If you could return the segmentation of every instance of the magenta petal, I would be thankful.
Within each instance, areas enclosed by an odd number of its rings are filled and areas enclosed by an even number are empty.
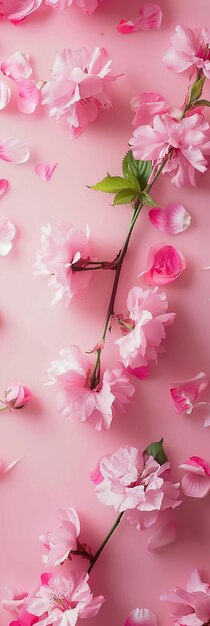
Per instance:
[[[50,180],[51,180],[53,174],[56,167],[57,167],[58,163],[54,163],[51,165],[47,163],[40,163],[35,166],[35,171],[38,176],[44,181],[46,182]]]
[[[165,522],[161,522],[158,526],[154,528],[153,532],[150,537],[148,543],[148,550],[154,550],[169,544],[173,542],[175,540],[176,536],[176,523],[172,521],[167,521]]]
[[[191,222],[191,217],[188,213],[183,206],[176,203],[170,203],[164,208],[154,208],[149,211],[149,218],[151,223],[158,229],[165,233],[174,235],[184,231],[188,228]]]
[[[157,623],[155,615],[148,609],[146,608],[142,608],[140,609],[138,608],[131,611],[126,621],[124,626],[157,626]]]
[[[0,197],[4,195],[4,194],[7,190],[9,185],[9,183],[7,179],[0,179]]]
[[[128,21],[122,19],[117,26],[117,30],[122,34],[129,34],[137,31],[138,29],[134,24],[132,20],[128,20]]]

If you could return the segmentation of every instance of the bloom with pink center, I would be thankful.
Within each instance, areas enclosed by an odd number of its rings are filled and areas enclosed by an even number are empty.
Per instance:
[[[136,18],[129,20],[120,20],[120,21],[117,27],[118,32],[122,34],[129,34],[141,30],[145,31],[152,29],[159,29],[161,25],[162,19],[162,12],[160,8],[157,4],[150,2],[146,2],[139,10],[139,14]]]
[[[59,390],[58,407],[62,414],[72,419],[76,418],[82,422],[88,422],[94,425],[97,430],[105,429],[106,430],[110,427],[113,417],[120,412],[124,412],[126,406],[134,392],[134,386],[130,383],[128,378],[123,369],[105,370],[99,383],[93,389],[91,386],[91,377],[94,368],[92,363],[87,355],[83,354],[78,346],[71,346],[68,348],[60,351],[60,358],[52,362],[47,372],[49,376],[51,384],[57,382]]]
[[[146,93],[142,93],[138,96],[132,98],[130,104],[131,104],[131,108],[135,113],[132,123],[135,128],[139,126],[152,123],[154,118],[156,114],[162,114],[168,112],[169,106],[165,100],[160,94],[152,92],[148,92]]]
[[[161,466],[157,463],[152,456],[146,456],[137,449],[131,446],[127,446],[124,448],[120,448],[114,453],[102,458],[91,475],[91,479],[95,486],[96,494],[100,502],[108,506],[113,506],[118,513],[126,511],[129,521],[139,529],[143,529],[150,526],[155,523],[159,515],[160,511],[170,508],[176,508],[181,503],[178,499],[179,495],[179,484],[174,484],[168,479],[167,475],[171,465],[167,462]]]
[[[181,485],[184,493],[188,496],[197,498],[201,498],[207,495],[210,489],[210,467],[206,461],[201,458],[197,456],[192,456],[187,462],[178,466],[185,472],[181,481]]]
[[[35,11],[41,6],[42,0],[0,0],[0,14],[3,18],[8,20],[14,23],[21,21],[31,13]]]
[[[164,61],[168,68],[179,73],[191,68],[203,72],[206,77],[210,79],[210,31],[206,28],[193,30],[190,28],[178,25],[175,30],[175,34],[171,37],[172,47],[167,52],[164,57]]]
[[[48,81],[42,89],[42,104],[49,105],[49,116],[55,116],[56,120],[63,117],[74,138],[81,133],[87,125],[97,117],[98,113],[101,108],[109,109],[111,106],[111,101],[110,96],[107,90],[107,83],[111,80],[115,80],[116,76],[111,73],[111,60],[104,48],[96,48],[90,53],[85,47],[75,51],[66,48],[62,53],[57,53],[54,65],[52,69],[52,80]]]
[[[194,378],[178,383],[170,389],[170,392],[176,412],[180,414],[191,414],[193,408],[201,404],[197,402],[201,393],[205,390],[208,385],[208,380],[207,375],[203,372],[199,372]]]
[[[124,626],[157,626],[157,621],[155,616],[149,609],[145,608],[141,608],[141,609],[137,608],[137,609],[132,610],[130,614],[129,614]]]
[[[204,623],[208,623],[210,618],[210,587],[208,583],[203,583],[197,569],[192,571],[187,583],[187,590],[185,590],[180,587],[176,587],[161,595],[160,599],[174,604],[174,609],[170,616],[177,626],[181,626],[185,625],[190,626],[204,626]]]
[[[162,208],[160,207],[154,208],[149,211],[149,219],[152,224],[158,229],[165,233],[174,235],[184,231],[188,228],[191,222],[191,215],[187,212],[183,206],[177,203],[169,203],[166,207]]]
[[[194,114],[179,121],[174,119],[169,113],[161,115],[155,115],[153,122],[153,126],[147,125],[140,126],[134,130],[133,135],[130,141],[131,148],[135,159],[158,161],[159,163],[168,156],[168,159],[163,169],[163,173],[168,173],[172,177],[170,181],[179,187],[187,184],[196,185],[196,171],[203,173],[207,168],[207,161],[204,155],[210,154],[210,132],[209,125],[201,113]]]
[[[168,313],[168,302],[164,292],[159,293],[157,288],[151,289],[144,291],[139,287],[133,287],[129,292],[127,302],[127,306],[129,313],[129,323],[125,324],[127,328],[123,328],[123,336],[115,342],[119,347],[121,361],[128,370],[139,378],[145,377],[147,367],[150,360],[157,360],[157,353],[161,343],[166,335],[165,330],[165,326],[173,323],[175,317],[175,313]],[[119,324],[124,324],[122,319]]]
[[[77,538],[80,532],[80,522],[76,510],[73,508],[68,508],[59,512],[59,521],[58,528],[53,532],[47,532],[46,535],[41,535],[40,538],[47,550],[47,554],[43,555],[43,561],[47,567],[55,567],[66,560],[72,550],[76,550],[77,546]]]
[[[174,247],[170,245],[163,245],[165,246],[152,247],[149,252],[147,263],[147,270],[144,275],[146,280],[149,285],[155,285],[162,286],[172,282],[181,274],[186,267],[186,262],[183,254]]]
[[[10,383],[12,384],[8,386],[5,391],[5,397],[4,401],[6,405],[9,409],[22,409],[26,407],[31,398],[31,393],[28,387],[25,386],[18,383]]]
[[[85,288],[89,283],[92,273],[89,271],[78,271],[82,266],[88,263],[90,254],[89,243],[89,230],[87,226],[85,233],[80,229],[72,225],[70,221],[66,220],[52,226],[49,224],[41,228],[41,248],[38,252],[35,267],[35,274],[50,277],[49,284],[57,290],[52,302],[55,303],[64,298],[68,306],[73,296],[81,289]]]
[[[103,596],[94,597],[91,591],[88,583],[89,577],[76,571],[70,573],[68,578],[57,574],[51,576],[47,584],[43,584],[38,591],[28,602],[28,611],[40,618],[39,621],[40,626],[47,626],[53,624],[57,626],[75,626],[77,622],[78,618],[90,618],[96,616],[104,600]]]

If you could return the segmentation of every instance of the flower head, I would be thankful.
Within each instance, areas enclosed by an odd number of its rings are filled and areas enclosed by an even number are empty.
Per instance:
[[[188,496],[192,497],[201,498],[207,495],[210,490],[210,467],[208,463],[200,457],[196,456],[192,456],[187,462],[179,466],[184,472],[181,482],[182,488],[184,493]]]
[[[167,52],[164,57],[164,61],[168,68],[179,73],[191,68],[196,69],[203,72],[206,77],[210,79],[210,31],[206,28],[193,30],[189,28],[178,25],[175,30],[175,34],[171,37],[172,47]]]
[[[10,383],[12,384],[8,386],[5,391],[5,397],[4,401],[6,405],[9,409],[21,409],[26,407],[31,398],[31,392],[28,387],[25,386],[18,383]]]
[[[52,362],[50,367],[47,372],[50,378],[52,383],[57,382],[59,389],[59,408],[62,414],[71,418],[76,418],[82,422],[86,421],[94,425],[97,430],[108,429],[116,412],[123,411],[125,406],[134,392],[134,388],[130,383],[128,378],[122,369],[105,370],[100,381],[95,388],[92,388],[91,381],[91,377],[93,373],[93,366],[88,356],[83,354],[78,346],[71,346],[68,348],[60,351],[60,358]]]
[[[187,591],[179,587],[176,587],[161,595],[161,600],[171,602],[174,604],[174,610],[170,615],[170,616],[177,626],[182,626],[185,624],[196,626],[204,626],[204,623],[208,623],[210,618],[210,587],[208,583],[202,582],[199,572],[195,569],[190,576],[187,583]]]
[[[49,532],[45,535],[41,535],[40,539],[43,543],[48,553],[43,555],[43,561],[49,568],[53,566],[54,567],[64,562],[68,557],[71,551],[77,549],[77,538],[80,532],[80,522],[76,510],[73,508],[68,508],[59,512],[59,521],[58,528],[53,532]]]
[[[174,281],[182,272],[186,267],[186,262],[184,257],[182,253],[174,247],[170,245],[163,245],[165,246],[152,247],[149,252],[147,264],[147,270],[144,276],[149,285],[155,285],[162,286],[169,283]]]

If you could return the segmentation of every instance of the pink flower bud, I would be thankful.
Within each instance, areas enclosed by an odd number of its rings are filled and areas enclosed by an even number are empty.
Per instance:
[[[17,383],[13,383],[5,389],[5,402],[8,408],[11,409],[21,409],[26,407],[31,397],[31,393],[28,387],[22,385]]]

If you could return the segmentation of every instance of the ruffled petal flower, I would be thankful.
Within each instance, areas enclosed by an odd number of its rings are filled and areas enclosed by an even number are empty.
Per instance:
[[[174,604],[173,605],[174,609],[170,616],[177,626],[203,626],[204,624],[202,617],[200,620],[201,611],[204,610],[204,607],[200,605],[200,601],[205,603],[205,621],[208,623],[210,616],[210,607],[209,603],[210,591],[210,587],[208,583],[203,583],[199,574],[198,570],[194,570],[189,577],[187,585],[187,590],[177,587],[171,589],[167,592],[161,595],[160,599]]]
[[[30,153],[27,145],[19,140],[15,139],[5,138],[7,139],[0,140],[0,159],[14,163],[18,164],[21,163],[25,163],[29,159]]]
[[[38,163],[35,167],[35,171],[38,176],[45,182],[50,181],[56,168],[58,164],[59,163],[54,163],[50,165],[51,164],[45,163]]]
[[[43,561],[49,568],[57,566],[65,561],[69,556],[72,550],[76,550],[77,546],[77,538],[80,532],[80,522],[76,510],[73,508],[68,508],[59,512],[59,519],[58,528],[53,532],[49,532],[45,535],[39,537],[48,553],[43,555]]]
[[[149,609],[145,608],[141,608],[141,609],[138,608],[131,611],[125,623],[125,626],[157,626],[157,622],[156,617]]]
[[[184,231],[188,228],[191,222],[191,215],[187,212],[183,206],[177,203],[170,203],[164,208],[154,208],[149,211],[149,219],[152,224],[159,230],[168,234],[174,235]]]
[[[162,521],[161,523],[154,527],[153,531],[148,541],[148,550],[151,551],[158,549],[171,543],[175,541],[177,530],[176,523],[173,521]]]
[[[22,52],[15,52],[4,62],[1,65],[1,70],[4,75],[16,81],[16,80],[27,79],[32,74],[32,70],[29,59],[29,55]]]
[[[164,60],[167,67],[172,70],[179,73],[191,68],[195,70],[201,70],[207,78],[210,78],[210,31],[206,28],[193,30],[190,28],[178,25],[175,30],[175,34],[171,37],[172,47],[167,52],[164,57]]]
[[[186,262],[183,254],[174,247],[169,245],[164,246],[156,247],[152,247],[149,252],[147,263],[147,270],[144,274],[145,279],[149,285],[156,285],[160,286],[165,285],[172,282],[177,279],[186,267]]]
[[[135,113],[132,123],[135,128],[142,125],[151,124],[155,116],[156,115],[165,113],[169,111],[169,106],[163,97],[159,94],[155,92],[149,92],[145,93],[142,93],[138,96],[132,98],[130,104],[131,104],[131,108]]]
[[[157,4],[150,2],[146,2],[139,10],[139,16],[132,20],[120,20],[120,21],[117,27],[118,32],[122,34],[127,34],[141,30],[145,31],[152,29],[159,29],[161,25],[162,19],[162,12],[160,8]]]
[[[3,18],[8,20],[14,23],[17,23],[39,8],[43,0],[1,0],[0,5],[0,14]]]
[[[0,256],[5,256],[9,253],[12,248],[13,244],[12,241],[14,238],[16,233],[16,229],[14,224],[8,219],[4,218],[3,217],[0,221]]]
[[[196,456],[192,456],[187,462],[178,466],[185,472],[181,481],[182,488],[185,495],[192,497],[199,498],[205,497],[209,493],[210,489],[210,467],[206,461],[201,458]]]

